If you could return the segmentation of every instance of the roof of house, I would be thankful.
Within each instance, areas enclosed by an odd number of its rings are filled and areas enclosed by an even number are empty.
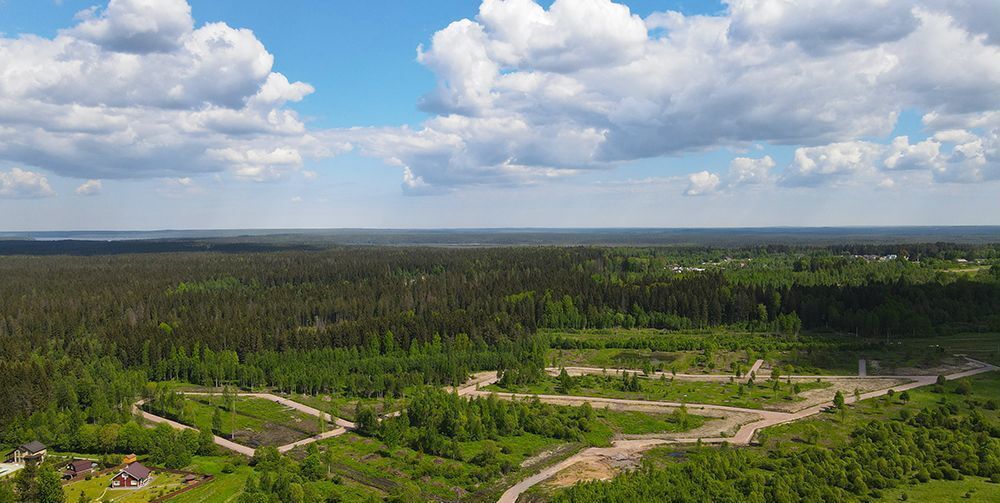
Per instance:
[[[37,441],[32,441],[22,445],[19,448],[23,450],[33,454],[45,450],[47,446]]]
[[[136,479],[141,480],[146,478],[150,475],[150,470],[139,462],[134,462],[125,467],[121,472],[126,474]]]
[[[93,462],[89,460],[74,460],[69,463],[69,467],[73,470],[78,472],[92,469],[93,465]]]

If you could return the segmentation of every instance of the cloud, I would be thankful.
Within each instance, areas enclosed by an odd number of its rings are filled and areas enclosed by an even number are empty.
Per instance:
[[[321,131],[310,131],[287,103],[302,100],[315,90],[306,83],[292,81],[272,70],[273,57],[251,31],[213,22],[195,28],[189,4],[182,0],[112,0],[106,8],[81,12],[79,24],[60,31],[52,38],[27,35],[10,38],[0,35],[0,159],[40,168],[62,176],[99,179],[172,177],[179,178],[205,173],[228,171],[250,179],[276,179],[287,170],[297,170],[302,160],[325,157],[339,152],[344,146]],[[286,156],[247,158],[217,155],[223,151],[292,152],[300,161],[291,163]]]
[[[15,167],[8,171],[0,171],[0,198],[23,199],[49,197],[55,195],[46,177],[38,173]]]
[[[771,172],[775,165],[774,161],[769,155],[761,158],[739,157],[735,158],[730,162],[729,171],[723,176],[706,170],[688,175],[688,186],[684,194],[690,196],[698,196],[750,186],[771,184],[774,180]]]
[[[74,190],[77,195],[87,196],[96,195],[100,193],[102,189],[102,183],[100,180],[90,179],[80,185]]]
[[[746,41],[755,40],[773,44],[789,43],[794,44],[806,52],[820,54],[832,51],[856,49],[899,40],[913,32],[920,25],[912,12],[911,2],[859,0],[838,0],[807,3],[803,5],[793,0],[728,0],[731,22],[728,34],[733,40]]]
[[[984,134],[979,135],[967,130],[944,130],[921,142],[911,144],[908,137],[901,136],[894,139],[888,149],[884,165],[887,170],[901,171],[908,170],[912,171],[917,170],[929,171],[937,181],[956,183],[975,183],[1000,179],[1000,129],[994,129]]]
[[[784,172],[780,183],[789,186],[813,186],[824,185],[840,181],[848,180],[853,176],[874,171],[882,150],[881,145],[860,141],[834,143],[816,147],[806,147],[795,149],[793,162]]]
[[[937,1],[903,2],[848,0],[815,3],[774,0],[731,0],[722,14],[690,17],[676,12],[657,12],[641,20],[625,6],[606,0],[555,0],[548,9],[531,0],[484,0],[476,18],[456,21],[434,34],[428,46],[418,48],[418,60],[437,76],[437,86],[421,100],[421,107],[435,115],[416,128],[384,128],[349,132],[360,151],[409,169],[412,177],[432,186],[519,185],[586,170],[609,169],[628,161],[721,148],[745,148],[755,143],[818,146],[889,136],[902,110],[914,107],[950,127],[968,128],[995,113],[1000,99],[1000,50],[982,30],[993,30],[954,3]],[[818,183],[858,165],[845,158],[836,164],[805,156],[786,180],[790,184]],[[757,183],[753,175],[742,182]]]
[[[69,32],[82,39],[89,40],[110,50],[133,53],[166,52],[177,48],[181,43],[182,36],[192,30],[193,24],[190,7],[185,0],[110,0],[106,10],[99,12],[94,9],[84,10],[77,16],[83,21]]]
[[[696,196],[707,195],[715,192],[719,187],[721,182],[719,176],[713,173],[706,171],[696,172],[688,176],[689,183],[684,195],[691,196]]]
[[[730,166],[727,183],[732,186],[753,185],[762,184],[769,182],[771,178],[770,172],[776,166],[774,161],[769,155],[762,158],[757,159],[745,157],[737,157],[731,161]]]
[[[886,189],[895,188],[902,182],[933,181],[944,183],[975,183],[1000,180],[1000,127],[981,134],[961,129],[943,130],[920,142],[910,143],[908,136],[898,136],[887,145],[863,141],[840,142],[812,147],[800,147],[795,150],[792,162],[777,176],[770,174],[776,163],[768,156],[758,159],[738,157],[731,161],[729,171],[724,177],[707,171],[692,176],[691,192],[698,194],[739,188],[750,185],[777,185],[787,187],[824,187],[834,185],[868,185]],[[720,179],[720,183],[713,185],[707,182],[713,179],[707,175]],[[692,179],[697,175],[699,184]]]
[[[191,177],[179,177],[177,178],[166,178],[162,180],[159,188],[157,188],[157,192],[165,196],[173,198],[185,198],[199,195],[204,193],[204,189]]]

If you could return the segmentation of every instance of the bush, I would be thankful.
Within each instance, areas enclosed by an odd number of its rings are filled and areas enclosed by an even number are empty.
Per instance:
[[[956,394],[963,395],[969,395],[972,391],[972,386],[970,381],[966,380],[959,381],[959,382],[954,391]]]

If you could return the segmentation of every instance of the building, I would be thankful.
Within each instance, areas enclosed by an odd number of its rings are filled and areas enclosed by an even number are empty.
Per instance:
[[[122,463],[126,465],[128,465],[136,462],[137,458],[135,454],[127,454],[129,455],[125,455],[122,459]]]
[[[151,471],[139,462],[135,462],[128,465],[124,468],[112,479],[111,488],[141,488],[148,484],[151,479]]]
[[[89,473],[97,466],[97,463],[90,460],[78,459],[72,461],[64,467],[63,477],[69,479]]]
[[[23,464],[38,464],[44,461],[47,451],[46,446],[38,441],[33,441],[22,445],[10,452],[6,457],[6,461],[10,463]]]

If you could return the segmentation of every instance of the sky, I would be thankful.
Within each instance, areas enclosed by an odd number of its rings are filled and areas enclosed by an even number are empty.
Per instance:
[[[234,228],[677,227],[948,225],[1000,224],[1000,22],[1000,4],[994,0],[732,0],[726,1],[494,0],[376,1],[357,2],[234,0],[0,0],[0,230],[118,230]]]

